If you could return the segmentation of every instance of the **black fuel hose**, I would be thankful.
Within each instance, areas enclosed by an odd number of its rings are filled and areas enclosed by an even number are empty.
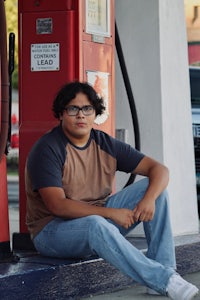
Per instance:
[[[134,133],[135,139],[135,148],[140,151],[140,134],[139,125],[136,107],[134,98],[129,78],[126,66],[122,48],[117,26],[116,21],[115,24],[115,45],[118,57],[119,62],[121,69],[125,87],[129,103],[132,119]],[[132,174],[131,174],[127,182],[124,187],[128,186],[129,185],[134,182],[136,175]]]
[[[1,94],[0,99],[1,103],[0,130],[0,162],[5,152],[5,151],[7,143],[8,132],[9,120],[9,85],[8,72],[7,51],[7,36],[6,17],[4,1],[0,0],[0,64],[1,80],[0,85],[1,83],[0,91],[1,89]]]

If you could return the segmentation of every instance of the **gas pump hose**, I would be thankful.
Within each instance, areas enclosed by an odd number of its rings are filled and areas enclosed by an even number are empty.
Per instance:
[[[138,117],[133,94],[128,74],[124,57],[120,39],[116,22],[115,23],[115,44],[118,57],[120,65],[125,86],[131,112],[133,126],[135,141],[135,148],[140,151],[140,135]],[[129,185],[134,182],[136,176],[132,174],[131,174],[125,186],[124,187],[128,186]]]
[[[1,125],[0,130],[0,162],[2,158],[2,157],[5,152],[7,141],[8,134],[9,120],[9,83],[8,72],[7,51],[7,40],[6,19],[4,1],[5,0],[0,0],[0,54],[1,76],[1,103],[0,107],[1,111],[0,120]]]

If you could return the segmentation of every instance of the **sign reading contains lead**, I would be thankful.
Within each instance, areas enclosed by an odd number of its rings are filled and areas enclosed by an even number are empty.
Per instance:
[[[44,44],[31,44],[31,71],[58,71],[60,68],[60,50],[59,43],[46,43]]]

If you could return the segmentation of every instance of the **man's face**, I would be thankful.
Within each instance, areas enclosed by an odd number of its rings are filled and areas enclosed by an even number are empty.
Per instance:
[[[90,132],[93,126],[94,121],[96,117],[96,113],[88,99],[86,95],[82,93],[78,93],[75,98],[70,101],[66,106],[65,108],[69,110],[63,110],[63,115],[59,117],[62,123],[62,127],[65,134],[70,140],[75,145],[80,147],[84,146],[87,142],[90,136]],[[76,111],[76,107],[80,108],[87,107],[83,109],[85,110],[77,110],[77,115],[72,115],[76,113],[73,112],[74,106]],[[88,113],[88,110],[90,115],[84,115]]]

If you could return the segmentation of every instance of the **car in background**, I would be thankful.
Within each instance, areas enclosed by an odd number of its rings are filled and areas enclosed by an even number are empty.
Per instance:
[[[15,113],[13,113],[11,117],[11,138],[10,145],[11,149],[14,149],[19,148],[19,132],[18,123],[18,119]]]
[[[13,113],[11,117],[11,131],[10,142],[8,147],[7,162],[7,168],[8,174],[12,174],[18,175],[18,171],[19,155],[19,129],[18,118],[16,113]]]
[[[196,183],[198,202],[198,208],[199,218],[200,216],[200,67],[195,67],[191,66],[189,67],[190,83],[191,102],[192,116],[192,125],[193,131],[194,149],[195,159],[196,179]]]

